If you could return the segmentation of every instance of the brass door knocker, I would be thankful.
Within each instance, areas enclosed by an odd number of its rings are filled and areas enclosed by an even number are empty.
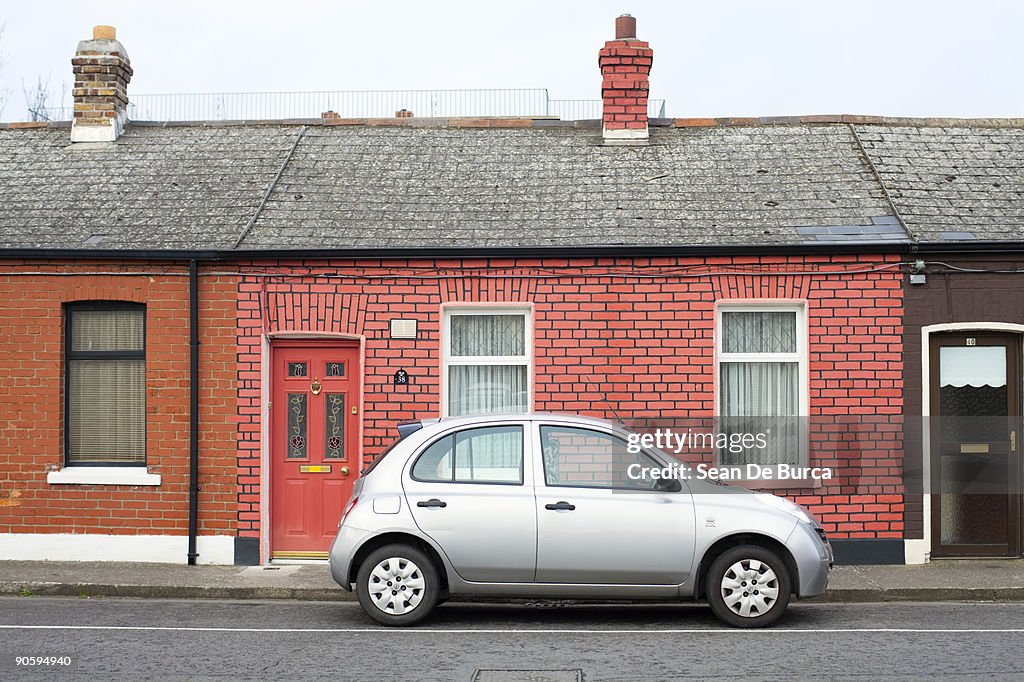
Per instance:
[[[310,387],[310,389],[313,395],[319,395],[322,389],[322,386],[317,377],[315,377]]]

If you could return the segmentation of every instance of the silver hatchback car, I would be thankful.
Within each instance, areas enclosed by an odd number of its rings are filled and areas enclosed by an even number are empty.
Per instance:
[[[400,438],[363,471],[343,512],[329,560],[334,580],[347,590],[355,589],[365,613],[382,624],[396,626],[416,624],[447,598],[503,598],[706,600],[718,618],[735,627],[762,627],[779,619],[792,596],[809,597],[824,593],[833,559],[832,549],[818,521],[803,508],[782,498],[697,478],[658,475],[680,462],[662,451],[638,447],[623,428],[601,420],[566,415],[522,414],[434,419],[399,426]]]

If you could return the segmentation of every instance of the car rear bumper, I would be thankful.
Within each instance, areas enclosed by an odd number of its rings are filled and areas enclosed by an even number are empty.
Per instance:
[[[352,591],[352,585],[349,579],[352,562],[358,549],[372,532],[343,525],[340,529],[332,545],[329,556],[329,562],[332,578],[345,590]]]

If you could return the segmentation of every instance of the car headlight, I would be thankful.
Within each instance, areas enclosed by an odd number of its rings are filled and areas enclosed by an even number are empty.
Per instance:
[[[801,506],[787,499],[769,494],[761,493],[755,495],[755,498],[769,506],[787,513],[804,522],[813,525],[817,525],[817,522],[813,515]]]

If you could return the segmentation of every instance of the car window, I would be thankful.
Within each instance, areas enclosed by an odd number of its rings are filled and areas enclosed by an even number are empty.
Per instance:
[[[415,480],[427,482],[523,484],[523,427],[516,425],[477,428],[460,431],[445,436],[431,444],[418,458],[412,469],[412,476]]]
[[[546,486],[584,487],[614,489],[651,490],[655,488],[657,481],[649,477],[637,478],[641,470],[657,469],[664,467],[642,452],[633,454],[628,451],[626,441],[612,434],[589,429],[548,425],[540,428]]]
[[[452,448],[453,436],[449,435],[431,444],[418,458],[412,470],[412,477],[417,480],[429,482],[449,482],[453,480],[452,461],[450,454]]]

